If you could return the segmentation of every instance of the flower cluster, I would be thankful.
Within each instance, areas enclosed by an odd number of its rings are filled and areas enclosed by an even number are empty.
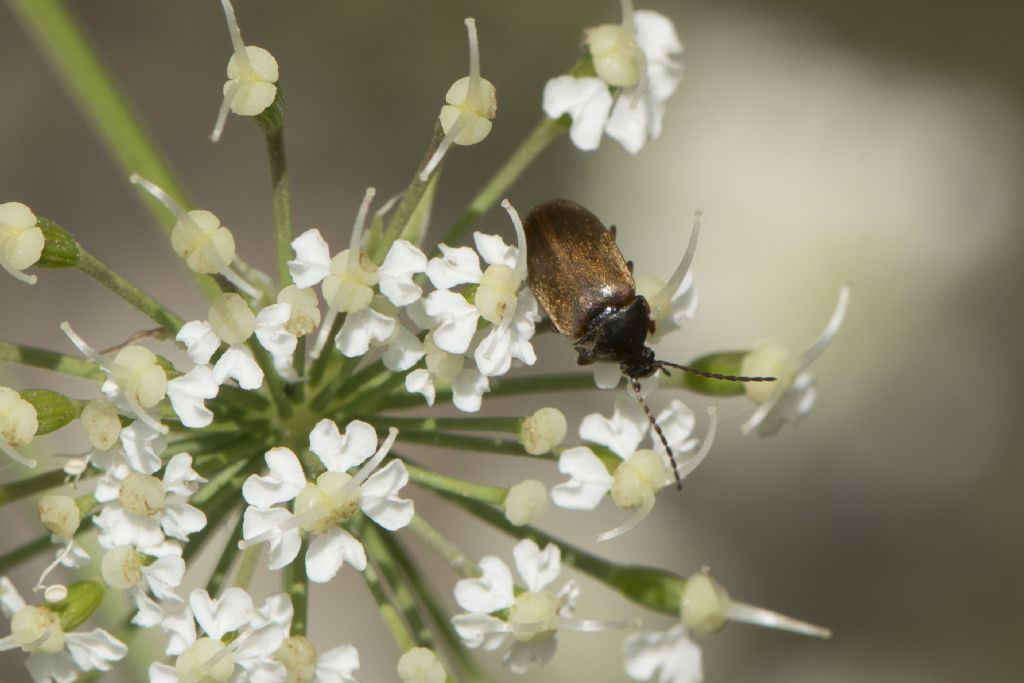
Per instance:
[[[481,75],[477,23],[467,18],[470,72],[447,89],[429,148],[407,187],[373,213],[374,188],[366,191],[344,249],[332,251],[333,231],[315,228],[292,234],[287,183],[274,184],[277,278],[261,273],[241,258],[234,233],[211,210],[186,207],[186,192],[172,184],[173,174],[155,162],[125,169],[129,181],[154,200],[155,219],[174,218],[166,238],[206,299],[205,311],[190,319],[170,309],[92,255],[66,229],[15,201],[0,204],[0,265],[14,277],[3,288],[35,284],[39,269],[73,268],[103,285],[159,325],[103,351],[63,322],[59,351],[0,341],[0,360],[51,369],[90,382],[73,397],[53,390],[0,387],[0,447],[19,474],[0,483],[0,505],[31,497],[35,501],[40,537],[0,557],[2,567],[49,552],[28,604],[7,577],[0,578],[0,603],[11,624],[0,650],[22,649],[33,681],[66,683],[141,654],[124,643],[139,628],[162,634],[162,658],[144,663],[152,682],[354,683],[360,656],[349,643],[319,653],[306,635],[311,593],[344,571],[363,580],[396,637],[396,671],[403,682],[437,683],[474,666],[472,650],[503,651],[502,662],[519,675],[555,657],[559,634],[623,630],[624,672],[634,680],[700,681],[701,650],[695,639],[736,620],[827,638],[828,631],[733,599],[707,569],[687,577],[668,570],[617,564],[546,533],[537,523],[549,508],[592,511],[606,498],[632,516],[596,539],[608,542],[643,523],[663,488],[688,476],[711,451],[717,424],[713,407],[705,429],[684,402],[664,391],[683,389],[722,398],[745,395],[757,406],[741,431],[770,435],[806,416],[816,396],[808,366],[835,337],[849,302],[847,286],[822,335],[799,355],[772,341],[744,352],[707,353],[668,378],[651,377],[642,384],[625,359],[574,373],[519,376],[515,369],[537,363],[533,336],[551,329],[533,292],[527,230],[510,201],[501,201],[512,227],[478,221],[545,146],[565,132],[580,149],[594,149],[606,133],[634,152],[659,135],[665,103],[680,83],[682,46],[670,19],[622,0],[622,22],[585,29],[581,63],[546,84],[540,125],[434,246],[424,241],[440,165],[454,148],[483,142],[495,125],[496,86]],[[221,0],[233,47],[212,139],[220,138],[229,113],[252,118],[265,133],[273,175],[284,177],[284,114],[278,62],[266,49],[244,44],[230,0]],[[680,328],[696,315],[697,291],[690,271],[700,227],[699,213],[687,249],[671,277],[623,276],[632,301],[647,316],[637,352]],[[511,483],[481,483],[415,462],[407,448],[423,445],[545,460],[554,488],[535,478]],[[511,551],[519,581],[496,553],[471,562],[457,545],[461,535],[434,528],[415,503],[425,490],[518,540]],[[485,398],[577,388],[616,388],[625,373],[628,387],[574,427],[558,407],[546,406],[527,416],[479,416]],[[564,568],[581,572],[675,622],[666,632],[638,632],[639,617],[578,618],[579,584],[558,581]],[[455,572],[448,583],[462,612],[437,624],[440,604],[407,546],[410,537],[435,553]],[[40,437],[74,423],[84,431],[83,450],[42,472],[20,473],[52,462]],[[85,626],[109,593],[120,594],[131,614],[111,631]],[[254,573],[266,569],[281,582],[281,591],[257,598],[250,590]],[[465,415],[402,413],[450,403]],[[208,574],[196,560],[204,552],[216,559]],[[750,376],[774,382],[733,382]],[[451,652],[435,648],[443,635]]]

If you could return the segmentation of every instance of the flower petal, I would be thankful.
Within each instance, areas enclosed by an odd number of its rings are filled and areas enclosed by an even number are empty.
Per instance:
[[[489,390],[489,380],[477,370],[467,368],[459,372],[452,382],[453,402],[456,408],[464,412],[476,412],[480,409],[482,401],[482,395]]]
[[[422,342],[413,333],[403,326],[399,326],[398,331],[385,352],[382,359],[386,368],[395,372],[403,372],[413,367],[425,354]]]
[[[626,638],[623,645],[626,674],[635,681],[649,681],[659,670],[658,683],[701,683],[703,679],[701,652],[699,646],[690,639],[683,625],[679,624],[665,632],[644,632],[632,634]]]
[[[279,303],[264,308],[257,314],[255,333],[259,342],[272,356],[276,362],[283,361],[289,361],[297,346],[297,338],[285,329],[291,315],[291,305],[287,303]]]
[[[361,487],[361,510],[380,526],[390,531],[403,528],[410,523],[414,515],[414,501],[399,498],[396,493],[408,483],[409,476],[404,463],[399,460],[394,460],[388,465],[374,473]]]
[[[569,76],[559,76],[548,81],[545,86],[543,96],[543,110],[549,118],[557,119],[566,114],[570,115],[572,119],[570,137],[574,145],[581,150],[588,151],[597,149],[612,107],[613,100],[606,83],[602,79],[592,77],[580,78]]]
[[[519,249],[514,245],[506,245],[500,236],[474,232],[473,238],[477,250],[484,261],[490,265],[500,264],[515,269]]]
[[[329,248],[319,231],[311,228],[290,243],[295,252],[296,258],[288,262],[289,272],[295,284],[301,288],[308,288],[317,284],[330,274],[330,266],[331,260]]]
[[[267,451],[264,457],[270,471],[264,476],[252,474],[248,477],[242,488],[243,497],[251,505],[265,508],[294,499],[307,483],[302,467],[294,453],[288,448],[278,447]]]
[[[442,257],[431,258],[426,267],[427,276],[436,289],[445,290],[462,284],[479,283],[482,277],[479,258],[474,250],[468,247],[460,247],[454,248],[440,243],[439,248],[442,253]]]
[[[219,385],[215,379],[211,369],[205,365],[196,365],[186,374],[169,381],[167,385],[167,395],[175,412],[184,426],[195,429],[200,429],[212,423],[213,415],[212,411],[206,407],[204,401],[215,398],[219,391]]]
[[[362,356],[368,351],[371,345],[378,345],[386,341],[395,333],[398,323],[394,317],[381,313],[371,308],[366,308],[360,311],[348,314],[344,323],[335,338],[335,345],[342,354],[350,358]]]
[[[319,583],[325,583],[335,576],[340,569],[346,562],[362,572],[366,567],[366,558],[365,551],[361,543],[347,532],[341,529],[333,529],[326,533],[315,537],[309,546],[306,556],[306,572],[310,580]]]
[[[129,651],[126,645],[101,628],[86,632],[65,633],[65,647],[77,667],[83,671],[93,670],[110,671],[112,662],[120,661]]]
[[[244,513],[243,524],[243,538],[247,540],[255,538],[270,530],[279,531],[269,539],[268,568],[274,570],[279,569],[291,563],[298,554],[301,543],[301,538],[298,529],[291,529],[280,531],[281,527],[292,518],[292,514],[285,508],[273,508],[267,509],[252,507],[248,507]]]
[[[316,662],[316,679],[318,683],[354,683],[352,675],[360,666],[358,651],[353,645],[343,645],[331,649],[318,655]]]
[[[240,345],[232,345],[218,360],[213,369],[213,373],[218,384],[224,384],[228,378],[235,379],[242,389],[251,390],[259,389],[262,384],[264,375],[262,370],[256,362],[249,347]]]
[[[630,457],[638,448],[649,427],[649,422],[638,402],[627,397],[621,397],[615,400],[613,414],[609,419],[596,412],[585,416],[580,425],[579,436],[585,440],[605,446],[624,459]]]
[[[454,589],[454,596],[458,604],[469,612],[480,613],[490,613],[510,607],[515,603],[513,581],[511,571],[503,561],[494,556],[486,556],[478,563],[483,576],[476,578],[459,580]]]
[[[422,288],[412,280],[414,274],[425,272],[428,260],[421,250],[406,240],[396,240],[392,245],[378,270],[380,291],[397,307],[405,306],[419,299],[422,295]]]
[[[318,457],[327,469],[334,472],[345,472],[361,464],[373,455],[377,448],[377,436],[375,430],[369,424],[355,419],[347,425],[344,435],[340,434],[337,424],[328,419],[324,419],[316,424],[310,435],[310,448]]]
[[[479,314],[478,309],[460,294],[443,289],[434,291],[426,297],[424,304],[426,313],[439,321],[439,325],[433,332],[432,336],[435,343],[442,350],[455,354],[462,354],[467,351],[475,333]]]
[[[219,348],[221,341],[214,332],[212,326],[207,321],[199,320],[185,323],[176,335],[176,340],[185,344],[188,355],[193,362],[202,365],[207,364],[215,351]]]
[[[538,545],[531,539],[525,539],[516,544],[513,550],[513,555],[517,569],[529,591],[539,592],[558,578],[560,571],[560,550],[558,546],[549,543],[542,552]]]
[[[406,376],[405,383],[406,390],[411,393],[421,393],[425,398],[428,405],[433,405],[435,398],[435,387],[432,374],[428,370],[420,368],[411,372]]]
[[[569,481],[554,486],[551,491],[552,501],[557,505],[567,509],[590,510],[596,508],[611,488],[614,479],[602,461],[587,447],[576,447],[564,451],[559,458],[559,471],[571,477]]]
[[[188,603],[198,625],[210,637],[219,640],[226,634],[239,629],[250,622],[255,614],[255,610],[252,599],[245,590],[235,587],[230,587],[223,591],[220,599],[212,599],[205,589],[194,589],[189,596]]]
[[[502,658],[502,662],[512,672],[519,675],[525,674],[532,666],[543,666],[554,656],[558,642],[553,634],[548,636],[534,638],[527,641],[515,641]]]

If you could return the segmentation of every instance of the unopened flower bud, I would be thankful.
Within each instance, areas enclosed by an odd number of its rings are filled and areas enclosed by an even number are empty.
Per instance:
[[[230,345],[243,343],[254,333],[256,325],[256,317],[243,298],[235,293],[225,293],[218,296],[214,301],[208,312],[208,320],[215,334],[224,342]]]
[[[680,619],[687,628],[698,633],[711,633],[720,629],[727,619],[731,598],[707,567],[688,578],[682,593],[680,605]]]
[[[217,215],[205,210],[193,210],[187,212],[184,217],[176,222],[171,233],[171,243],[176,253],[185,260],[189,268],[197,273],[210,274],[219,273],[232,263],[235,255],[235,241],[229,229],[221,225]]]
[[[227,65],[227,76],[229,80],[224,84],[223,93],[224,97],[211,138],[215,142],[219,140],[229,110],[239,115],[250,116],[259,115],[273,103],[277,94],[276,83],[279,77],[279,68],[275,58],[265,49],[244,44],[233,8],[229,0],[221,0],[234,52]]]
[[[509,488],[503,506],[506,519],[517,527],[534,522],[542,516],[547,509],[548,501],[548,494],[546,489],[540,481],[529,479]]]
[[[57,430],[73,421],[78,415],[78,409],[75,403],[63,394],[54,391],[43,389],[27,389],[20,392],[21,398],[29,403],[35,408],[38,425],[35,435],[43,435]]]
[[[64,633],[61,628],[59,616],[53,611],[46,607],[27,605],[15,612],[11,620],[11,630],[13,638],[25,652],[38,652],[52,654],[62,651],[64,646]]]
[[[50,533],[63,539],[71,539],[78,529],[81,521],[81,513],[74,499],[65,495],[44,495],[37,503],[37,511],[43,525]]]
[[[82,411],[80,418],[83,427],[93,447],[102,451],[109,450],[117,443],[121,430],[121,424],[117,409],[113,402],[103,399],[94,399],[88,403]]]
[[[41,255],[36,265],[42,268],[72,268],[78,265],[81,255],[81,249],[74,237],[65,229],[52,221],[41,217],[37,217],[37,225],[41,230],[45,241]]]
[[[166,394],[167,380],[166,373],[160,364],[156,355],[146,348],[138,345],[129,345],[120,350],[111,365],[113,379],[124,392],[129,401],[133,402],[144,408],[149,408],[160,402]]]
[[[142,576],[142,558],[138,551],[129,545],[121,545],[108,550],[104,555],[101,562],[101,575],[107,585],[114,589],[123,590],[137,585]]]
[[[567,433],[567,422],[563,413],[555,407],[545,407],[537,410],[534,414],[523,419],[519,434],[520,440],[527,452],[532,455],[539,455],[547,453],[561,444]]]
[[[77,582],[68,586],[66,598],[60,603],[52,606],[53,610],[59,614],[61,628],[66,632],[73,631],[90,617],[102,602],[105,590],[100,582],[96,580],[86,580]]]
[[[166,501],[166,492],[161,481],[152,475],[146,475],[136,472],[131,472],[122,483],[118,497],[128,513],[134,515],[142,517],[155,515],[163,509]]]
[[[316,665],[317,657],[315,648],[309,639],[304,636],[290,636],[284,640],[274,655],[274,659],[283,664],[288,674],[287,683],[312,683],[316,678]]]
[[[669,482],[671,475],[662,455],[650,449],[642,449],[635,452],[630,458],[619,465],[614,473],[611,494],[616,505],[622,509],[630,510],[640,508],[647,497],[651,497]]]
[[[36,217],[27,205],[17,202],[0,203],[0,266],[17,279],[28,284],[34,284],[37,279],[35,275],[27,275],[23,271],[40,260],[45,241],[42,230],[38,227]]]
[[[446,670],[434,651],[423,647],[417,647],[409,650],[400,657],[397,667],[399,676],[403,683],[443,683],[446,679]]]
[[[277,297],[277,303],[288,303],[291,307],[291,315],[284,328],[291,334],[297,337],[308,335],[318,327],[321,320],[321,316],[315,291],[311,288],[299,288],[293,284],[281,290]]]
[[[15,447],[26,445],[30,443],[37,432],[39,427],[36,409],[31,403],[23,399],[18,392],[6,387],[0,386],[0,437],[9,445]]]

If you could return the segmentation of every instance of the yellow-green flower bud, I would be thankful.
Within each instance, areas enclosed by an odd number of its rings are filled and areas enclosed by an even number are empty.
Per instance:
[[[42,524],[50,533],[64,539],[71,539],[80,526],[81,518],[81,513],[74,499],[65,495],[44,495],[37,503],[37,510]]]
[[[534,414],[523,419],[519,434],[521,442],[527,452],[532,455],[539,455],[550,452],[554,448],[561,444],[567,433],[567,422],[563,413],[555,407],[545,407],[537,410]]]
[[[540,481],[529,479],[509,488],[503,506],[506,519],[517,527],[534,522],[542,516],[547,509],[548,501],[547,490]]]
[[[698,633],[711,633],[720,629],[726,620],[730,603],[729,595],[722,585],[717,581],[707,567],[688,578],[680,600],[680,618],[684,625],[691,630]]]

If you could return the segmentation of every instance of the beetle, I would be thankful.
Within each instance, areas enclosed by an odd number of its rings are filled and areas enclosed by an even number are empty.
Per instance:
[[[775,381],[775,377],[749,377],[712,373],[658,359],[646,342],[648,335],[655,332],[655,324],[648,301],[636,292],[631,263],[624,259],[615,241],[615,227],[606,228],[597,216],[578,203],[565,199],[554,199],[539,204],[530,211],[524,225],[527,248],[527,280],[531,289],[557,331],[570,339],[578,354],[578,364],[587,365],[599,361],[616,362],[631,384],[632,390],[656,432],[671,460],[677,488],[682,488],[674,455],[657,421],[640,392],[640,380],[670,367],[707,378],[746,382]],[[682,261],[666,287],[669,295],[677,291],[692,259],[699,227],[698,222]]]

